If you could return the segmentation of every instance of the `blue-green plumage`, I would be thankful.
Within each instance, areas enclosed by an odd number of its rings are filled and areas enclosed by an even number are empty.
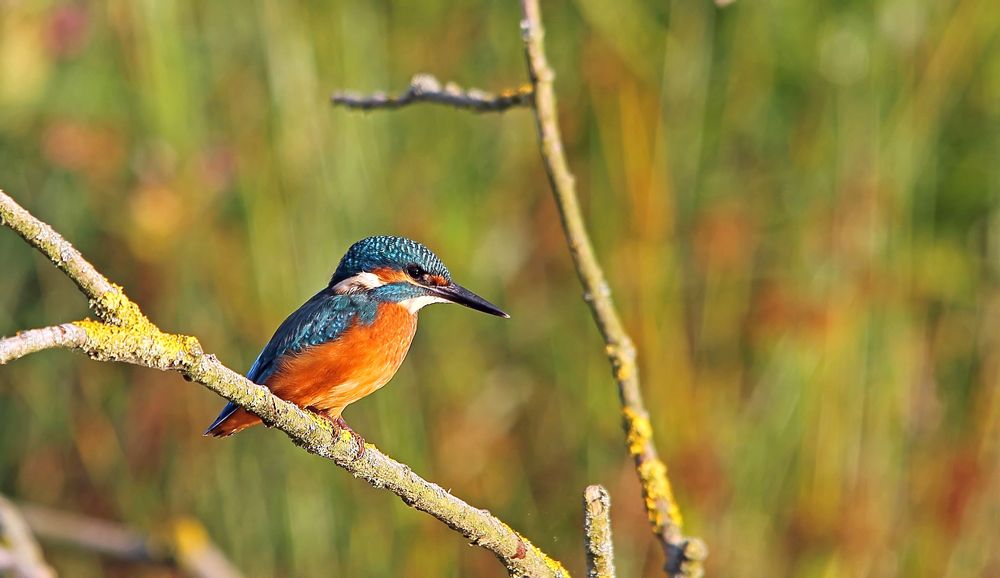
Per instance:
[[[446,301],[458,303],[496,315],[507,315],[486,301],[453,282],[449,271],[435,254],[419,243],[402,237],[377,236],[364,239],[351,246],[340,262],[328,285],[285,319],[260,353],[247,374],[247,378],[256,383],[270,386],[269,381],[282,367],[288,356],[297,356],[349,334],[352,327],[373,325],[379,313],[381,303],[399,303],[413,314],[427,303]],[[250,424],[234,427],[225,423],[241,409],[235,404],[229,402],[205,434],[227,435]],[[329,388],[337,387],[341,383],[330,383]]]
[[[424,245],[406,238],[393,236],[373,236],[361,240],[353,244],[344,255],[331,280],[331,286],[362,272],[375,270],[381,268],[396,268],[411,266],[416,266],[431,274],[441,276],[448,280],[451,280],[450,272],[436,255]]]
[[[367,293],[336,294],[328,287],[316,294],[284,320],[256,359],[245,377],[258,384],[265,384],[267,380],[280,366],[281,359],[286,355],[299,353],[308,347],[320,345],[341,336],[355,321],[368,326],[374,321],[379,301]],[[230,401],[208,429],[210,431],[240,408]]]

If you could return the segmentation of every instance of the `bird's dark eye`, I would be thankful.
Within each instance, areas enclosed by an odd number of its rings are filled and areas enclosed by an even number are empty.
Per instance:
[[[416,280],[420,280],[425,275],[425,271],[420,267],[416,265],[409,265],[406,270],[407,274],[412,278]]]

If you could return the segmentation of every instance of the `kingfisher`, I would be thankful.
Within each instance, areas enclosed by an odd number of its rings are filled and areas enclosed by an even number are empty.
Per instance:
[[[358,445],[358,457],[364,453],[364,440],[346,424],[341,415],[346,406],[376,391],[390,381],[402,363],[416,331],[418,310],[433,303],[457,303],[479,311],[505,318],[510,317],[496,306],[453,281],[450,272],[436,255],[421,243],[399,236],[372,236],[354,243],[342,258],[327,286],[312,297],[284,320],[258,356],[246,376],[251,381],[265,386],[278,397],[328,419],[337,427],[350,433]],[[223,438],[262,422],[258,416],[230,401],[203,435]]]

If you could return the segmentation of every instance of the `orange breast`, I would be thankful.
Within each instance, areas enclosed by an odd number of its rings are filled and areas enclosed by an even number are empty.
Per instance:
[[[405,357],[416,329],[416,316],[397,304],[381,304],[376,319],[371,325],[354,324],[337,340],[308,349],[283,361],[279,370],[265,383],[277,396],[303,407],[310,407],[337,417],[347,405],[368,395],[387,383],[394,375]]]

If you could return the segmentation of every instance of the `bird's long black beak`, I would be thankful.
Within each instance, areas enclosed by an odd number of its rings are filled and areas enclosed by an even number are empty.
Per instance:
[[[496,306],[479,296],[454,282],[444,286],[435,287],[434,290],[438,295],[447,300],[480,311],[504,318],[509,318],[510,316]]]

